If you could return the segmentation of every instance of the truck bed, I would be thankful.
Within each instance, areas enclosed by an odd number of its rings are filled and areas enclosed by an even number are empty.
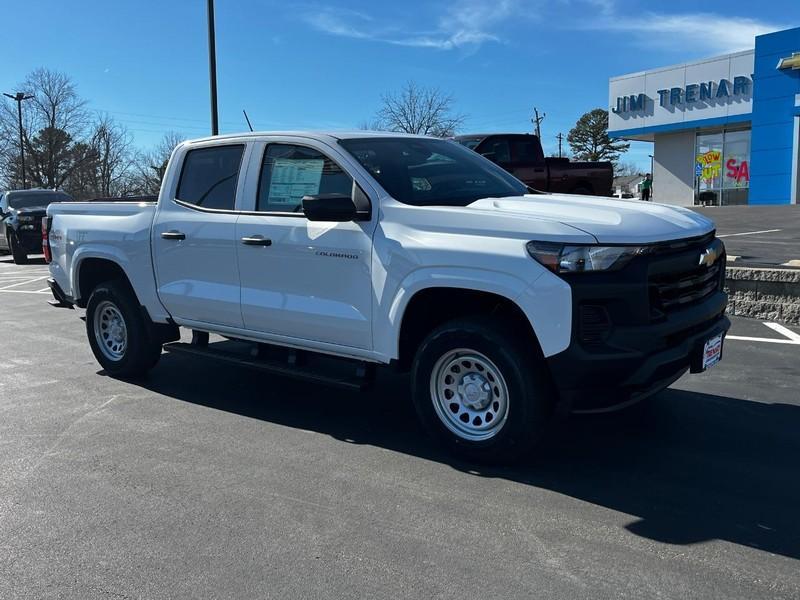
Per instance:
[[[47,212],[50,222],[49,240],[52,253],[51,275],[63,292],[75,301],[85,301],[86,292],[77,285],[78,275],[84,256],[91,256],[95,260],[105,258],[112,260],[124,270],[136,291],[139,301],[156,318],[167,314],[157,299],[150,240],[151,228],[157,205],[153,202],[115,202],[85,202],[55,203],[50,205]]]

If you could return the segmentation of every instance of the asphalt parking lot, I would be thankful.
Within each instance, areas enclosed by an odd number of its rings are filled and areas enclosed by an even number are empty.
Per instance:
[[[800,598],[800,339],[796,331],[736,318],[720,365],[703,375],[687,376],[639,410],[623,414],[574,418],[554,428],[546,445],[525,464],[511,468],[486,468],[460,463],[439,452],[421,433],[400,377],[383,375],[373,391],[361,395],[273,377],[214,362],[167,354],[147,379],[128,383],[104,376],[90,353],[78,312],[49,307],[43,263],[18,267],[0,258],[0,598],[641,598]]]
[[[736,257],[735,264],[766,267],[785,266],[800,268],[800,207],[793,205],[770,206],[748,205],[749,206],[692,207],[715,221],[718,235],[723,238],[729,257]]]

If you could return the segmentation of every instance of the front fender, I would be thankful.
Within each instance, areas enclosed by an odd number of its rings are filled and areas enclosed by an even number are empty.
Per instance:
[[[398,358],[400,331],[405,310],[416,293],[429,288],[447,288],[466,289],[491,293],[501,296],[515,303],[527,317],[539,341],[545,356],[549,356],[563,350],[568,346],[571,333],[571,294],[567,283],[543,269],[530,281],[504,272],[464,267],[420,267],[405,276],[390,301],[379,304],[376,311],[373,338],[375,351],[391,359]]]

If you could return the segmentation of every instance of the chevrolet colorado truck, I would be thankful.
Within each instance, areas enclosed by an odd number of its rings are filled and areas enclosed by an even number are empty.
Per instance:
[[[47,206],[53,202],[67,202],[72,201],[72,197],[63,192],[43,189],[32,189],[28,190],[11,190],[0,195],[0,223],[2,227],[0,234],[0,249],[10,253],[16,264],[27,264],[29,254],[40,254],[42,250],[42,219],[45,215]]]
[[[629,404],[662,390],[689,370],[698,373],[719,361],[728,325],[723,287],[725,256],[711,221],[687,209],[648,203],[536,193],[489,160],[453,141],[399,134],[287,132],[228,135],[181,143],[171,155],[157,203],[68,203],[51,205],[44,226],[53,293],[59,305],[85,307],[88,343],[104,371],[118,377],[140,376],[155,365],[164,350],[217,359],[327,384],[361,388],[368,384],[379,364],[410,371],[410,397],[425,428],[448,447],[476,460],[508,460],[526,453],[554,416],[570,411],[603,411]],[[192,342],[180,342],[179,327],[193,330]],[[226,338],[209,343],[208,333]]]
[[[538,136],[531,134],[468,134],[456,136],[455,140],[491,160],[533,189],[557,193],[566,193],[582,195],[612,196],[613,167],[611,162],[573,162],[566,158],[546,157]]]

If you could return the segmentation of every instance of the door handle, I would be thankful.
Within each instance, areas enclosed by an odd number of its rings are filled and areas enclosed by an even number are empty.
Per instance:
[[[173,240],[184,240],[187,236],[182,232],[174,230],[169,230],[171,231],[162,232],[160,236],[164,239]]]
[[[262,236],[252,236],[248,237],[242,237],[241,241],[244,245],[259,246],[267,247],[272,245],[272,240],[265,238]]]

